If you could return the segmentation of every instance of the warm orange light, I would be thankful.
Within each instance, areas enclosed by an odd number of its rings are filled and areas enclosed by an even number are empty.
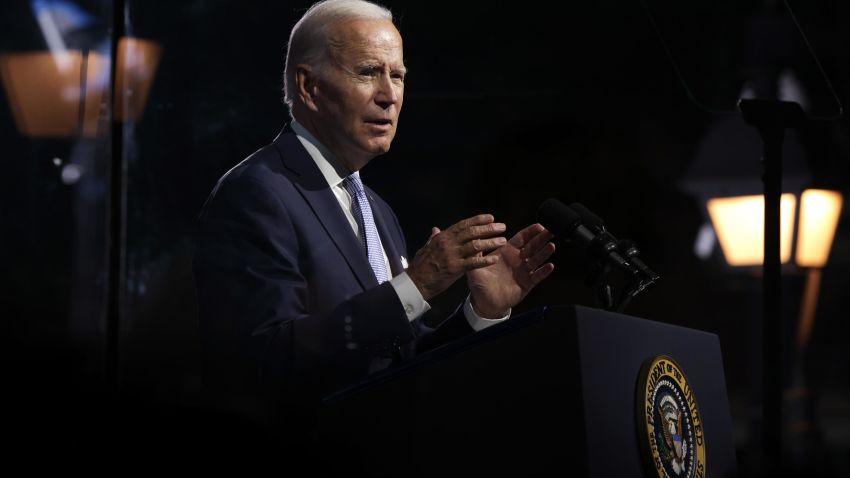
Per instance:
[[[0,73],[18,130],[26,136],[39,137],[66,137],[78,135],[94,136],[97,131],[99,108],[104,90],[104,78],[108,78],[109,63],[100,55],[90,53],[84,65],[82,54],[78,51],[68,51],[63,53],[37,52],[0,55]],[[85,66],[85,93],[81,87],[82,67]]]
[[[32,137],[47,137],[96,136],[101,120],[108,119],[101,107],[104,94],[109,90],[110,58],[93,51],[84,56],[80,51],[69,50],[61,52],[0,53],[0,74],[18,130],[24,135]],[[152,41],[124,37],[119,40],[117,52],[116,88],[113,119],[136,121],[141,116],[161,54],[161,47]],[[80,87],[85,77],[85,88]]]
[[[759,195],[709,199],[707,205],[708,211],[726,260],[732,266],[762,265],[764,254],[764,197]],[[780,204],[780,259],[783,264],[791,259],[791,241],[793,229],[793,222],[796,199],[793,194],[782,194]]]
[[[842,195],[834,191],[812,189],[804,191],[801,197],[801,204],[796,257],[797,264],[803,267],[822,267],[826,264],[834,237],[837,226],[842,205]]]
[[[156,42],[135,38],[124,37],[119,40],[117,58],[116,81],[116,91],[114,101],[114,114],[116,119],[134,121],[139,119],[143,113],[149,91],[153,82],[153,77],[158,65],[161,54],[161,48]]]

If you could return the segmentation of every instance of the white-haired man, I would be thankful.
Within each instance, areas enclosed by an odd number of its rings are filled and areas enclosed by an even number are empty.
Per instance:
[[[443,230],[436,229],[408,264],[404,235],[392,210],[377,194],[362,185],[358,172],[377,156],[389,150],[397,128],[404,95],[405,69],[401,37],[387,9],[361,0],[328,0],[312,6],[292,29],[285,68],[285,99],[293,118],[276,139],[229,171],[218,183],[202,211],[195,269],[199,297],[205,381],[232,389],[327,392],[381,370],[420,350],[478,330],[509,317],[511,308],[554,269],[548,259],[554,250],[550,233],[537,223],[524,229],[508,240],[501,236],[507,228],[487,213],[469,217]],[[471,291],[466,302],[434,331],[420,319],[429,308],[428,302],[465,274]]]

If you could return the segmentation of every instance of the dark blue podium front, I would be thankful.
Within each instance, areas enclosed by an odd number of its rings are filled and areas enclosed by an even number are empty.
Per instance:
[[[705,436],[707,476],[724,477],[736,473],[736,462],[719,339],[713,334],[580,306],[553,306],[535,310],[423,355],[414,360],[326,398],[321,411],[316,438],[330,459],[339,460],[337,468],[357,475],[421,477],[465,475],[470,476],[541,476],[644,477],[645,463],[638,444],[638,420],[636,412],[636,389],[641,366],[647,359],[663,354],[675,359],[686,374],[699,403]]]

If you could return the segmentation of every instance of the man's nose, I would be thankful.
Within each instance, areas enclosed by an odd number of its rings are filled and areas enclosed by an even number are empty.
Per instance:
[[[398,103],[401,97],[403,85],[395,84],[389,74],[384,74],[379,78],[377,89],[375,96],[375,102],[383,108],[387,108],[390,106]]]

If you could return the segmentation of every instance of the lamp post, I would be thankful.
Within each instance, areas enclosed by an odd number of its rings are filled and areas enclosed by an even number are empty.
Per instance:
[[[811,426],[806,415],[808,395],[802,371],[802,361],[813,327],[820,286],[822,268],[826,265],[835,235],[844,197],[839,192],[819,189],[807,189],[800,194],[799,201],[795,194],[783,193],[780,200],[779,257],[782,264],[789,264],[793,258],[797,267],[807,270],[805,286],[794,337],[795,354],[791,367],[791,383],[782,391],[787,405],[796,405],[793,414],[787,406],[785,417],[802,414],[794,420],[785,420],[786,426],[792,433],[796,431],[806,432]],[[709,199],[706,204],[708,212],[726,261],[732,266],[760,266],[764,260],[764,196],[719,197]],[[766,324],[776,327],[780,324]]]
[[[781,264],[796,261],[795,250],[798,242],[807,242],[810,235],[795,224],[797,217],[816,217],[809,213],[801,212],[802,192],[811,181],[807,165],[807,154],[798,131],[792,128],[785,130],[775,121],[791,115],[797,108],[786,111],[785,104],[779,104],[774,116],[762,110],[762,102],[752,100],[745,103],[751,115],[728,115],[715,117],[706,130],[696,150],[696,158],[679,184],[682,188],[699,199],[710,219],[729,267],[761,266],[762,288],[762,308],[761,319],[753,315],[753,327],[760,320],[759,334],[754,328],[751,340],[753,356],[752,364],[761,364],[760,370],[753,370],[753,386],[761,389],[761,400],[753,400],[760,413],[753,414],[753,431],[761,430],[761,439],[754,437],[753,445],[760,444],[760,451],[752,447],[755,469],[772,470],[782,466],[782,423],[783,365],[789,364],[782,350],[781,271],[790,268]],[[748,253],[729,246],[727,236],[745,238],[735,242],[751,249]],[[753,115],[772,127],[753,128],[747,121],[754,121]],[[713,217],[719,215],[736,219],[721,222]],[[810,267],[801,256],[800,267]],[[807,204],[816,196],[805,195]],[[810,282],[820,277],[816,271]],[[775,129],[782,129],[782,136]],[[761,155],[762,162],[755,161]]]
[[[0,83],[7,97],[17,129],[22,136],[36,140],[69,139],[72,145],[67,162],[55,156],[53,165],[64,164],[61,177],[64,184],[88,184],[87,188],[75,187],[73,192],[77,216],[73,245],[76,262],[71,283],[84,293],[73,293],[68,329],[73,338],[83,344],[101,344],[91,356],[98,357],[96,366],[111,385],[117,384],[119,307],[125,274],[123,270],[125,234],[127,160],[123,146],[133,125],[141,120],[162,52],[162,46],[155,41],[124,35],[125,12],[120,1],[114,8],[116,17],[111,38],[105,32],[74,45],[65,45],[59,28],[50,24],[51,14],[43,17],[48,27],[42,28],[47,38],[56,38],[48,51],[0,52]],[[107,264],[101,264],[90,259],[100,256],[99,245],[108,246]],[[103,235],[101,228],[106,228],[109,234]],[[50,7],[54,2],[40,2]],[[102,299],[107,307],[100,308]]]

